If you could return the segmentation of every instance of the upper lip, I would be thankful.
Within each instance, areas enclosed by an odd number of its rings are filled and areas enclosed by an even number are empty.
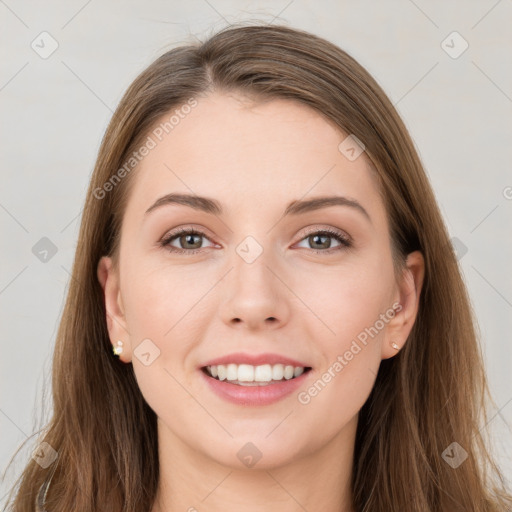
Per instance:
[[[232,363],[235,364],[246,364],[255,366],[267,364],[273,365],[277,364],[290,365],[296,367],[310,367],[304,363],[286,356],[272,353],[251,354],[239,352],[241,353],[233,353],[210,360],[200,366],[202,367],[206,366],[223,365]]]

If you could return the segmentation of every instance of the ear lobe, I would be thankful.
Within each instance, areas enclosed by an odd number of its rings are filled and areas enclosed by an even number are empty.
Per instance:
[[[382,349],[382,359],[386,359],[394,356],[404,346],[416,319],[419,308],[420,296],[424,280],[425,268],[424,258],[420,251],[414,251],[408,255],[406,262],[406,267],[403,271],[401,282],[397,284],[399,295],[396,301],[401,306],[396,310],[398,311],[388,325],[385,333]],[[398,345],[398,350],[392,346],[394,344]]]
[[[122,353],[119,358],[125,362],[130,362],[131,358],[130,352],[129,335],[127,328],[120,290],[119,276],[117,271],[114,268],[110,257],[105,256],[100,259],[97,269],[97,277],[103,289],[106,313],[106,322],[110,340],[112,345],[116,345],[118,341],[122,341],[124,345]]]

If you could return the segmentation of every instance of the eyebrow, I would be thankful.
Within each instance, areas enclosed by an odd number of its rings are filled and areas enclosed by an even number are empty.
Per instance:
[[[309,212],[332,206],[343,206],[355,209],[364,215],[371,224],[371,218],[367,211],[357,200],[341,196],[325,196],[306,200],[295,200],[288,204],[284,212],[283,216],[303,214]],[[170,193],[159,198],[145,211],[146,215],[156,209],[165,205],[178,204],[190,207],[197,210],[216,215],[222,215],[223,211],[221,204],[214,199],[195,195],[176,193]]]

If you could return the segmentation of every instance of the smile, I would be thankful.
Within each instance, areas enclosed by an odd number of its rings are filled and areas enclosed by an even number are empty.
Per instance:
[[[229,383],[244,386],[263,386],[268,385],[285,380],[290,380],[300,376],[306,371],[310,371],[311,367],[306,367],[278,364],[271,365],[265,364],[256,366],[247,364],[236,364],[233,363],[225,365],[213,365],[204,367],[203,370],[210,376],[220,381],[228,381]]]
[[[250,365],[237,365],[232,363],[227,365],[214,365],[200,368],[200,374],[207,387],[216,395],[226,401],[239,406],[260,406],[269,405],[290,396],[293,392],[297,392],[299,387],[310,377],[312,368],[308,367],[298,367],[279,365],[262,365],[254,367]],[[274,380],[274,376],[282,378]],[[252,378],[248,381],[253,371]],[[212,375],[216,372],[216,376]]]

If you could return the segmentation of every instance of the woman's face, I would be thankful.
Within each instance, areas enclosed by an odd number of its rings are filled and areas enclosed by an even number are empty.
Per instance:
[[[354,435],[358,412],[371,391],[381,360],[397,353],[390,343],[404,344],[414,321],[421,279],[421,255],[413,252],[403,281],[395,282],[386,213],[367,157],[354,142],[310,108],[285,99],[255,104],[240,96],[217,92],[180,111],[179,121],[162,128],[174,111],[159,120],[150,135],[149,149],[137,167],[122,225],[118,270],[112,268],[110,258],[103,258],[97,271],[105,291],[111,342],[123,341],[122,361],[132,363],[142,394],[159,418],[159,436],[234,468],[247,464],[246,455],[262,456],[257,465],[271,467],[322,449],[334,440]],[[246,363],[239,355],[264,356],[249,366],[227,368],[229,378],[250,379],[255,366],[257,376],[272,375],[279,379],[279,361],[312,368],[291,385],[294,379],[262,386],[244,386],[207,377],[202,368],[211,360]],[[338,197],[337,203],[316,204],[312,201],[321,197]],[[193,229],[200,234],[180,234],[179,229]],[[189,197],[173,203],[170,194]],[[239,398],[228,398],[221,389]]]

